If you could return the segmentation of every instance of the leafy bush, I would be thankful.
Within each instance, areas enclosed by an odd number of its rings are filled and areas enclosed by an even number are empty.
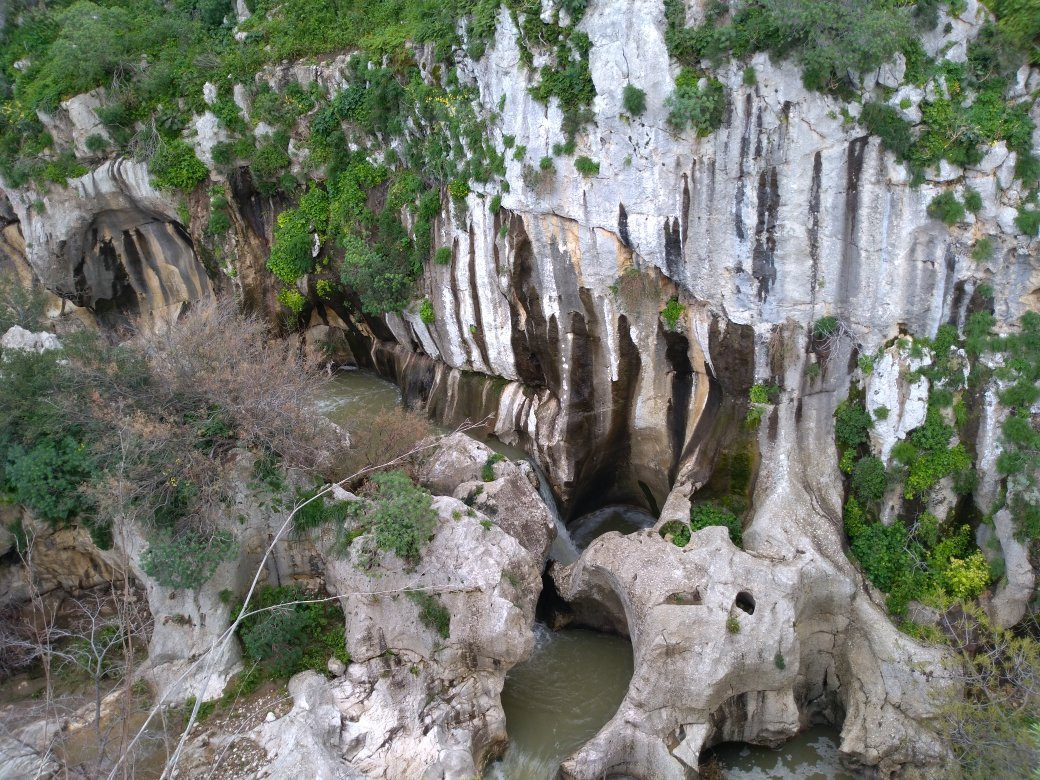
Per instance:
[[[432,537],[437,525],[437,514],[432,508],[432,498],[430,494],[418,487],[402,471],[391,471],[374,475],[371,480],[375,488],[366,522],[372,528],[376,549],[392,552],[405,561],[414,562],[418,560],[423,546]]]
[[[867,433],[872,424],[872,420],[868,412],[857,402],[846,400],[839,404],[834,414],[835,420],[835,434],[838,444],[844,449],[855,448],[867,441]]]
[[[420,319],[424,324],[429,325],[435,321],[436,317],[434,307],[429,299],[424,299],[419,308],[419,315]]]
[[[878,136],[885,147],[892,151],[901,159],[905,159],[909,153],[914,141],[911,124],[902,117],[898,110],[889,105],[877,102],[869,102],[864,105],[858,121],[871,133]]]
[[[722,526],[728,529],[730,538],[737,547],[742,545],[742,524],[740,518],[728,510],[717,505],[710,504],[697,504],[690,508],[690,530],[695,531],[711,526]]]
[[[543,172],[548,172],[554,170],[555,166],[554,162],[552,158],[548,156],[544,156],[539,163],[539,170]]]
[[[337,603],[323,598],[322,594],[307,591],[296,584],[278,587],[264,586],[258,589],[250,601],[249,612],[253,613],[244,618],[238,630],[247,658],[258,663],[271,677],[286,678],[308,669],[325,672],[329,657],[335,657],[346,664],[350,662],[350,657],[346,650],[344,616]]]
[[[234,538],[225,530],[219,529],[209,533],[198,531],[189,531],[175,536],[163,531],[151,540],[148,547],[141,555],[142,570],[165,588],[196,590],[211,578],[220,564],[234,558],[238,549]]]
[[[294,287],[291,287],[280,290],[277,295],[278,301],[288,309],[295,318],[299,318],[307,304],[307,299],[301,292]]]
[[[751,387],[749,394],[749,402],[757,404],[764,404],[771,403],[780,391],[779,387],[775,385],[769,385],[762,383],[757,383]]]
[[[964,600],[972,600],[978,597],[989,584],[990,580],[988,564],[982,552],[977,550],[965,559],[951,557],[943,573],[947,590],[954,598]]]
[[[965,208],[952,192],[947,191],[935,196],[927,207],[927,212],[930,217],[938,219],[948,225],[952,225],[964,220],[965,214]]]
[[[600,168],[600,164],[586,156],[582,155],[575,159],[574,165],[577,171],[585,178],[598,175]]]
[[[484,482],[493,482],[496,478],[494,468],[496,464],[505,460],[505,457],[500,453],[493,453],[486,460],[482,467],[481,473],[481,477]]]
[[[689,543],[691,536],[691,530],[688,524],[678,521],[673,520],[666,523],[661,527],[660,532],[661,537],[671,542],[678,547],[683,548]]]
[[[58,438],[48,437],[37,440],[33,445],[26,447],[16,445],[8,449],[4,475],[13,499],[29,507],[41,518],[53,524],[66,521],[88,509],[90,504],[86,496],[80,492],[79,486],[93,476],[96,466],[86,443],[69,436]]]
[[[964,205],[967,210],[976,213],[981,210],[983,204],[981,194],[976,190],[969,188],[965,190],[964,197]]]
[[[407,591],[407,597],[419,607],[419,619],[424,625],[433,630],[442,638],[447,639],[450,635],[450,624],[451,614],[436,595],[420,591]]]
[[[727,617],[726,626],[727,632],[730,634],[737,634],[740,632],[741,628],[739,620],[734,616]]]
[[[812,330],[813,338],[818,341],[824,340],[836,333],[839,329],[840,325],[839,320],[833,316],[826,316],[820,318],[813,323]]]
[[[972,259],[979,262],[984,262],[990,259],[994,253],[995,247],[993,240],[987,237],[983,237],[978,240],[972,249],[971,254]]]
[[[721,125],[724,117],[726,101],[724,85],[717,79],[710,79],[703,88],[699,86],[699,76],[694,72],[684,68],[676,80],[676,88],[664,103],[669,110],[668,122],[675,130],[682,131],[691,127],[696,130],[698,136],[707,136]]]
[[[208,177],[208,171],[205,166],[196,156],[194,150],[186,143],[179,139],[162,144],[149,162],[149,168],[155,185],[161,188],[178,189],[186,192],[194,189],[197,185]]]
[[[452,254],[451,247],[443,246],[436,251],[434,258],[434,262],[439,265],[450,265]]]
[[[1040,234],[1040,208],[1028,210],[1022,207],[1015,218],[1015,224],[1022,233],[1028,236],[1035,236]]]
[[[662,311],[661,316],[669,330],[676,330],[679,321],[685,312],[685,306],[680,303],[676,298],[671,298]]]
[[[623,91],[622,102],[625,110],[630,116],[635,117],[641,116],[646,111],[646,92],[631,84],[626,84]]]
[[[861,503],[866,504],[870,502],[880,500],[884,495],[887,484],[887,477],[883,462],[875,457],[870,456],[860,459],[852,469],[851,480],[852,492]]]

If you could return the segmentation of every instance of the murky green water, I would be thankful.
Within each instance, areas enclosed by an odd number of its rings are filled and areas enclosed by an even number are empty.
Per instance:
[[[324,384],[315,401],[318,410],[334,422],[349,430],[352,422],[360,415],[375,415],[381,412],[396,409],[401,403],[401,393],[397,386],[368,371],[359,369],[339,372],[330,380]]]
[[[853,780],[861,775],[849,773],[841,767],[838,750],[839,738],[838,732],[833,728],[821,726],[812,728],[800,734],[777,749],[772,749],[737,743],[724,743],[707,752],[703,759],[714,757],[725,772],[728,780]]]
[[[657,519],[645,509],[626,505],[609,505],[600,509],[580,517],[569,524],[570,536],[578,549],[583,550],[597,537],[611,531],[627,534],[640,529],[651,527]]]
[[[511,743],[503,759],[488,770],[487,777],[499,780],[547,780],[554,777],[561,761],[591,738],[613,716],[624,697],[632,674],[633,664],[631,645],[627,640],[582,629],[553,632],[539,623],[536,627],[536,648],[532,657],[509,672],[502,696]]]

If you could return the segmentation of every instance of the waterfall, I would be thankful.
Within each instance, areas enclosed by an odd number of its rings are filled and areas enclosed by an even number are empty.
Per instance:
[[[550,549],[549,558],[565,564],[571,563],[578,559],[580,553],[571,537],[569,532],[563,521],[555,498],[549,485],[548,479],[533,457],[528,459],[538,478],[539,485],[538,489],[540,496],[552,515],[557,531],[557,535]]]

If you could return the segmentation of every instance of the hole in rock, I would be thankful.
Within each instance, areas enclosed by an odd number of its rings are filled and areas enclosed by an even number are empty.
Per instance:
[[[735,606],[749,615],[754,613],[755,607],[755,601],[752,595],[745,591],[739,591],[735,600]]]

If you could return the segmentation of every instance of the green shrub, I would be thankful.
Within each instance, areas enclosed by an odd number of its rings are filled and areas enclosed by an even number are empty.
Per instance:
[[[14,500],[30,508],[41,518],[54,524],[66,521],[88,509],[91,504],[79,487],[94,475],[96,465],[86,443],[69,436],[40,438],[30,448],[16,445],[8,449],[3,475]]]
[[[329,657],[336,657],[345,664],[351,661],[346,649],[344,616],[337,603],[324,598],[323,594],[307,591],[296,584],[277,587],[263,586],[256,591],[249,605],[249,612],[256,612],[244,618],[238,630],[248,660],[259,664],[266,674],[279,678],[287,678],[299,672],[309,669],[325,673]]]
[[[85,145],[88,152],[94,155],[102,155],[108,150],[109,144],[108,140],[103,136],[99,134],[91,134],[86,140]]]
[[[865,504],[880,500],[884,495],[887,485],[887,475],[882,461],[875,457],[869,456],[861,459],[854,466],[851,476],[851,487],[853,493],[859,501]]]
[[[976,190],[969,188],[964,191],[964,205],[967,210],[976,213],[980,211],[983,205],[981,194]]]
[[[375,544],[378,549],[392,552],[405,561],[414,562],[418,560],[423,546],[432,536],[436,528],[438,517],[432,506],[432,498],[430,494],[415,485],[402,471],[392,471],[373,475],[372,480],[375,490],[367,520],[373,530]]]
[[[741,628],[739,620],[734,616],[727,617],[726,625],[727,633],[736,635],[740,632]]]
[[[407,591],[407,597],[419,607],[419,619],[424,625],[433,630],[443,639],[447,639],[450,635],[450,624],[451,614],[436,595],[420,591]]]
[[[872,420],[868,412],[857,402],[847,400],[840,403],[834,412],[835,422],[835,434],[838,444],[844,449],[855,448],[867,441],[867,434],[872,424]]]
[[[749,65],[744,68],[742,76],[742,83],[746,86],[753,86],[757,85],[757,74],[755,68]]]
[[[431,301],[428,299],[424,299],[419,308],[419,315],[420,319],[424,324],[429,325],[435,321],[436,317],[435,311]]]
[[[148,548],[141,555],[142,570],[165,588],[197,590],[211,578],[220,564],[233,559],[237,553],[238,547],[230,533],[221,528],[209,533],[194,531],[185,532],[175,536],[165,531],[160,531],[150,541]]]
[[[288,309],[294,317],[298,318],[302,313],[307,304],[307,299],[300,291],[293,287],[280,290],[277,295],[278,301]]]
[[[451,248],[447,246],[441,246],[436,252],[434,258],[434,262],[439,265],[448,265],[451,263],[452,253]]]
[[[670,541],[676,546],[682,548],[686,546],[689,542],[691,537],[691,530],[688,524],[678,521],[673,520],[666,523],[662,526],[659,532],[662,538]]]
[[[730,511],[713,503],[693,505],[690,511],[690,531],[697,531],[710,526],[721,526],[727,528],[731,540],[738,547],[742,545],[742,524],[740,518]]]
[[[548,156],[544,156],[539,163],[539,169],[543,172],[548,172],[554,170],[555,166],[554,162],[552,158]]]
[[[469,195],[470,191],[468,183],[462,179],[455,179],[450,182],[448,186],[448,192],[452,199],[456,201],[462,201]]]
[[[493,453],[486,460],[482,468],[481,477],[484,482],[493,482],[496,478],[494,468],[496,464],[505,460],[505,457],[500,453]]]
[[[1015,224],[1022,233],[1028,236],[1035,236],[1040,234],[1040,209],[1028,210],[1022,207],[1015,218]]]
[[[964,207],[952,192],[946,191],[934,197],[927,208],[928,215],[943,222],[948,225],[952,225],[964,220],[965,214]]]
[[[641,116],[646,111],[646,92],[631,84],[626,84],[623,91],[622,99],[622,103],[626,112],[633,117]]]
[[[783,671],[786,667],[786,663],[783,655],[778,651],[774,656],[774,664],[777,669]]]
[[[749,394],[749,402],[757,404],[765,404],[773,402],[780,391],[779,387],[775,385],[769,385],[762,383],[757,383],[751,387]]]
[[[993,255],[995,248],[993,240],[987,237],[983,237],[977,241],[972,249],[971,254],[972,259],[979,262],[984,262],[990,259]]]
[[[869,102],[864,105],[858,121],[871,133],[878,136],[886,148],[894,152],[899,159],[906,159],[914,142],[911,124],[902,117],[898,110],[889,105],[877,102]]]
[[[162,144],[149,162],[149,169],[156,187],[171,189],[178,189],[186,192],[191,190],[208,177],[208,171],[203,163],[197,158],[193,149],[186,143],[179,139]]]
[[[680,303],[676,298],[671,298],[662,311],[661,316],[668,330],[676,330],[680,319],[685,312],[685,306]]]
[[[838,332],[840,325],[839,320],[833,316],[826,316],[820,318],[813,323],[812,330],[814,339],[818,341],[822,341]]]
[[[874,419],[880,421],[886,420],[889,417],[890,411],[887,406],[877,406],[874,411]]]
[[[675,130],[682,131],[691,127],[696,131],[698,136],[707,136],[721,125],[725,114],[726,98],[724,85],[718,79],[710,79],[703,88],[699,86],[699,74],[684,68],[676,80],[676,88],[664,103],[669,110],[668,122]]]
[[[501,207],[502,198],[500,194],[495,194],[491,199],[489,206],[489,210],[491,214],[496,214],[500,211]]]
[[[574,165],[579,174],[586,178],[597,175],[600,170],[600,164],[586,156],[582,155],[575,159]]]

